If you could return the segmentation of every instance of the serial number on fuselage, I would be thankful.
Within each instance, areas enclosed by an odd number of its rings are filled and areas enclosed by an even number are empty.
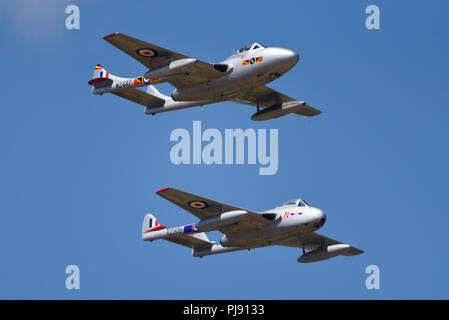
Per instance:
[[[120,88],[131,87],[132,85],[132,80],[130,79],[131,80],[126,80],[116,84],[116,88]]]
[[[173,227],[175,228],[171,228],[167,230],[167,235],[171,236],[172,235],[182,234],[183,232],[183,227]]]

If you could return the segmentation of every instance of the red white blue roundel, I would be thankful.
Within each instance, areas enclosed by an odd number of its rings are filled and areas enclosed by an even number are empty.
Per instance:
[[[136,52],[139,55],[145,57],[153,57],[157,56],[157,52],[155,50],[148,48],[139,48],[141,49],[137,49]]]
[[[190,207],[198,209],[202,209],[207,207],[209,205],[205,202],[201,201],[192,201],[188,203]]]
[[[143,77],[143,82],[146,84],[148,84],[152,81],[148,78]]]

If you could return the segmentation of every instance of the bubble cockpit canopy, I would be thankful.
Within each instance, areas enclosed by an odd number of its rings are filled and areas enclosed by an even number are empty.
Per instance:
[[[283,204],[285,206],[293,206],[304,207],[309,206],[307,202],[302,199],[292,199]]]
[[[264,48],[264,46],[261,46],[263,45],[256,43],[254,43],[250,46],[247,45],[239,49],[238,49],[236,53],[241,53],[246,51],[250,51],[262,48]]]

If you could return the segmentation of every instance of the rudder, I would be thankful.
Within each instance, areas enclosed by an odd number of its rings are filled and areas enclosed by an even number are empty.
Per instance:
[[[149,213],[145,215],[142,225],[142,234],[166,228],[166,226],[164,225],[160,225],[158,221],[152,214]]]

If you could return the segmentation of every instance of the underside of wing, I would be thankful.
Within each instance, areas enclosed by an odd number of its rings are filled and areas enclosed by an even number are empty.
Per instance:
[[[303,235],[298,236],[298,237],[284,242],[278,243],[278,245],[298,248],[302,248],[308,250],[315,250],[321,247],[326,247],[334,245],[345,244],[341,242],[324,236],[315,232],[310,232],[312,233],[307,233]],[[364,251],[351,246],[340,254],[347,256],[357,255],[363,253]]]
[[[258,121],[271,119],[283,116],[289,114],[293,114],[304,117],[309,117],[317,115],[322,112],[308,105],[303,101],[297,101],[281,93],[266,86],[259,86],[234,99],[235,102],[264,108],[252,116],[252,119]]]
[[[166,66],[173,61],[188,58],[187,56],[155,45],[120,33],[113,33],[104,37],[105,40],[140,62],[152,71],[159,68]],[[223,73],[213,67],[214,65],[196,59],[196,62],[187,69],[182,72],[187,75],[186,78],[169,81],[174,86],[179,89],[204,82],[209,80],[213,80],[223,75]]]
[[[226,234],[232,234],[261,228],[272,223],[272,222],[264,218],[258,213],[220,202],[206,198],[172,188],[165,188],[156,193],[178,206],[191,213],[203,221],[207,219],[213,218],[227,212],[236,211],[244,212],[236,219],[232,220],[232,224],[225,221],[216,229]]]
[[[266,86],[259,86],[246,93],[238,98],[234,99],[234,101],[240,103],[255,106],[259,106],[263,108],[267,108],[275,105],[290,101],[294,101],[295,100],[281,93]]]
[[[181,245],[191,248],[200,248],[213,246],[214,242],[210,242],[207,237],[204,233],[200,233],[198,234],[189,235],[185,234],[182,234],[166,238],[165,239],[165,240]]]
[[[159,107],[164,105],[165,101],[162,99],[156,97],[140,90],[136,88],[123,88],[116,91],[112,92],[114,94],[121,97],[142,105],[145,106]]]

